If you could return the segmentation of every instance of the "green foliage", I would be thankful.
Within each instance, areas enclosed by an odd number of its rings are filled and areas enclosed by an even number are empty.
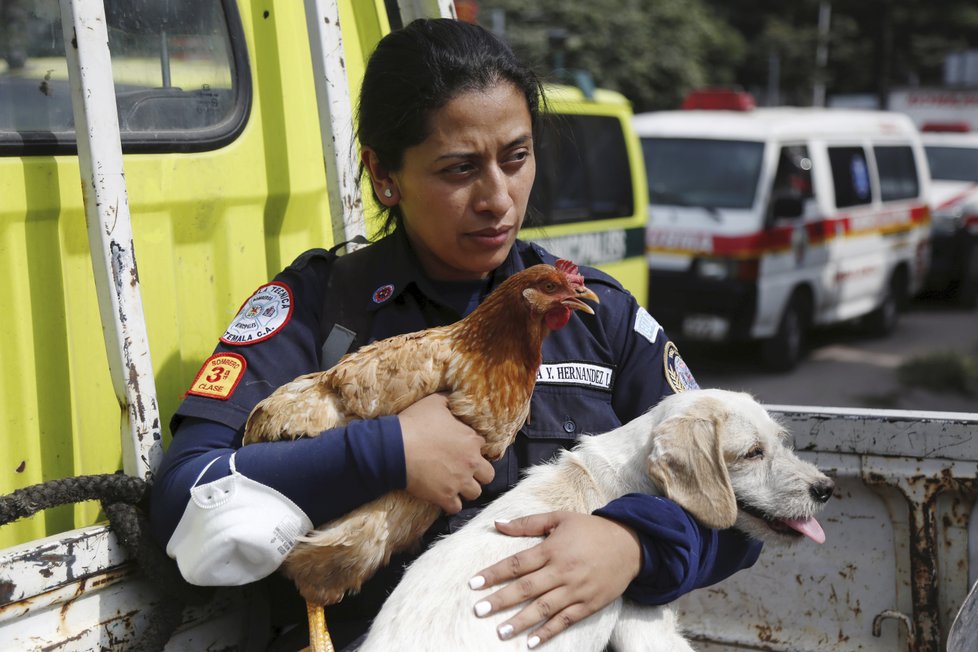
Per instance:
[[[720,21],[702,0],[591,0],[584,2],[561,0],[481,0],[479,19],[484,26],[493,27],[493,12],[502,12],[505,17],[505,36],[517,53],[528,60],[546,79],[555,80],[555,49],[551,46],[550,33],[557,28],[566,32],[564,68],[588,70],[599,86],[620,91],[632,101],[636,111],[675,108],[689,89],[709,84],[730,84],[745,49],[744,41],[737,32]]]
[[[825,69],[817,69],[819,0],[537,0],[479,0],[479,21],[491,29],[495,15],[505,15],[505,38],[545,76],[553,75],[555,51],[548,36],[554,28],[566,31],[564,67],[588,70],[599,86],[619,90],[632,100],[636,111],[675,108],[689,89],[706,86],[739,86],[753,92],[760,103],[811,104],[816,78],[823,80],[828,96],[844,93],[867,93],[885,96],[891,88],[917,85],[941,86],[946,54],[975,47],[978,42],[978,6],[971,0],[832,0]]]

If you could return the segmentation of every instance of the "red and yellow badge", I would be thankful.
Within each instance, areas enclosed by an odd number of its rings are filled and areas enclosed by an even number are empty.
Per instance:
[[[226,400],[231,396],[244,374],[247,364],[244,357],[235,353],[216,353],[206,360],[187,392],[189,394],[222,400]]]

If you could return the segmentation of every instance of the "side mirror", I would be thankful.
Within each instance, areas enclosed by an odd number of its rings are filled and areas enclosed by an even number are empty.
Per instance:
[[[778,196],[773,199],[771,215],[773,219],[779,219],[783,218],[794,219],[801,217],[804,211],[804,204],[802,199],[797,196]]]

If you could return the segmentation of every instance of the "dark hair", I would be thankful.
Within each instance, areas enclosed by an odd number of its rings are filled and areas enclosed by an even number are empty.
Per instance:
[[[486,29],[473,24],[451,19],[419,19],[381,39],[367,64],[360,91],[357,135],[361,146],[368,146],[375,151],[381,165],[392,171],[400,170],[405,150],[424,141],[430,133],[429,116],[460,94],[489,88],[502,81],[510,82],[525,95],[531,119],[531,127],[536,131],[543,96],[541,82],[532,70],[519,61],[508,46]],[[402,216],[397,206],[388,210],[381,232],[390,232],[400,223]],[[361,180],[364,173],[361,163]]]

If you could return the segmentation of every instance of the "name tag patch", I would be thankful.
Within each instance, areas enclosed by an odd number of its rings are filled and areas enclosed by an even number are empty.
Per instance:
[[[245,358],[239,354],[233,353],[219,353],[213,355],[205,361],[187,393],[204,397],[225,400],[229,398],[242,378],[247,365]]]
[[[261,287],[242,305],[237,314],[221,338],[224,343],[238,346],[251,344],[268,339],[288,323],[293,311],[292,291],[284,283],[272,282]]]
[[[536,380],[538,384],[569,385],[596,388],[610,391],[613,381],[613,368],[607,366],[590,363],[574,361],[548,364],[542,364],[538,370]]]

